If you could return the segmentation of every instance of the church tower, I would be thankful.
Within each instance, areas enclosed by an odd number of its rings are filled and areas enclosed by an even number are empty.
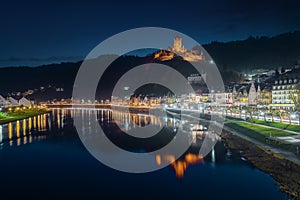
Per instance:
[[[248,104],[249,106],[253,106],[257,105],[257,100],[256,102],[257,98],[257,93],[255,87],[254,82],[252,82],[249,92],[248,99]]]
[[[261,103],[261,91],[260,84],[258,84],[257,93],[256,97],[257,95],[257,103]]]

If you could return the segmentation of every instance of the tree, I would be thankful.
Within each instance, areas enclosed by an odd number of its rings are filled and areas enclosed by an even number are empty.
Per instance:
[[[271,109],[267,112],[271,115],[272,121],[273,122],[274,122],[275,110],[273,109]]]
[[[298,111],[300,111],[300,103],[299,98],[300,100],[299,96],[300,98],[300,84],[297,84],[294,89],[294,90],[289,92],[289,97],[293,102],[295,106],[295,110]]]
[[[287,113],[289,120],[289,124],[292,124],[292,116],[290,115],[293,115],[289,112]]]
[[[279,117],[280,119],[280,123],[282,123],[282,119],[283,113],[279,110],[275,112]]]
[[[283,113],[282,111],[282,116],[284,116],[288,117],[289,121],[289,124],[291,124],[292,119],[291,115],[293,114],[289,111],[284,111]]]
[[[260,109],[263,113],[264,121],[266,121],[266,117],[267,113],[265,112],[267,112],[266,108],[262,108]]]
[[[283,66],[281,69],[281,74],[285,73],[285,68]]]
[[[248,107],[246,111],[248,114],[249,112],[250,120],[254,119],[253,118],[253,108],[249,107]]]

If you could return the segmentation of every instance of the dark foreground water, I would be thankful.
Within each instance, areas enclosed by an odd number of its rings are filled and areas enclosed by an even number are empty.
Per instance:
[[[109,198],[130,199],[264,199],[288,199],[287,195],[279,190],[277,183],[268,175],[251,166],[239,153],[225,148],[223,143],[218,142],[213,151],[203,159],[197,156],[196,148],[192,148],[172,165],[158,171],[142,174],[133,174],[120,172],[105,166],[91,156],[82,144],[73,125],[73,121],[71,117],[75,111],[65,110],[53,110],[52,114],[42,115],[31,119],[0,126],[0,139],[1,143],[0,152],[0,199],[7,199],[21,198],[26,199],[75,199],[79,198],[86,199],[105,199]],[[113,140],[132,150],[132,144],[128,144],[128,140],[124,139],[123,144],[115,134],[116,128],[113,123],[117,120],[119,124],[123,124],[125,129],[152,123],[158,126],[162,125],[161,120],[165,120],[167,126],[165,130],[166,134],[175,127],[176,121],[171,119],[157,119],[152,117],[140,115],[125,115],[120,114],[118,119],[111,119],[110,111],[101,110],[97,111],[76,111],[76,115],[81,115],[86,122],[87,128],[91,128],[88,121],[89,115],[94,114],[98,115],[99,122],[112,136]],[[203,132],[198,130],[196,133],[192,133],[193,146],[197,148],[197,143],[203,138]],[[157,155],[155,158],[158,165],[167,160],[173,159],[171,155]],[[138,149],[144,149],[142,144]]]

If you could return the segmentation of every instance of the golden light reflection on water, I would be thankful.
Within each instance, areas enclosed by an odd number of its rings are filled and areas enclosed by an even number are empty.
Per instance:
[[[22,144],[32,143],[33,139],[32,135],[31,137],[32,131],[38,132],[36,131],[43,131],[47,130],[47,122],[48,114],[45,114],[37,116],[26,119],[19,120],[15,122],[12,122],[8,123],[5,129],[2,133],[3,138],[5,141],[9,140],[9,145],[12,146],[15,144],[18,146]],[[40,138],[40,139],[44,137],[43,135],[38,135],[35,137]],[[3,142],[2,138],[0,142],[0,143]],[[37,133],[40,134],[42,133]]]
[[[123,126],[123,128],[127,131],[131,129],[133,129],[137,127],[142,127],[146,126],[150,124],[162,127],[162,124],[161,119],[155,116],[151,115],[138,114],[121,112],[122,111],[114,111],[113,116],[112,114],[113,118],[111,120],[112,123],[116,123],[119,125]],[[101,118],[101,121],[103,121],[103,118]]]
[[[33,120],[33,128],[36,129],[36,117],[34,115]]]
[[[26,120],[24,119],[22,123],[23,125],[23,136],[26,136],[26,131],[27,129],[26,124]]]
[[[12,125],[11,121],[8,125],[8,138],[11,140],[13,136],[13,134],[12,131],[13,133],[12,129]]]
[[[117,123],[122,126],[127,130],[135,128],[137,126],[142,127],[150,124],[162,127],[163,125],[172,128],[177,127],[178,120],[174,118],[159,118],[155,116],[141,114],[127,113],[116,111],[113,115],[111,110],[92,111],[60,110],[54,110],[52,115],[46,114],[41,115],[18,121],[9,123],[5,127],[5,133],[3,133],[9,141],[10,146],[29,144],[36,140],[40,141],[41,140],[46,139],[47,135],[43,135],[43,131],[49,131],[51,128],[55,131],[62,128],[66,125],[63,120],[66,115],[73,116],[78,115],[82,117],[84,125],[83,128],[93,128],[89,120],[91,115],[96,115],[100,123],[106,122],[111,123]],[[189,166],[195,164],[203,162],[203,157],[190,153],[185,155],[176,161],[174,155],[156,155],[155,160],[158,166],[167,163],[171,163],[170,166],[175,172],[176,178],[182,179]],[[193,126],[190,131],[193,142],[196,143],[197,139],[203,139],[204,135],[203,128],[199,126]]]
[[[40,117],[41,119],[40,115],[38,115],[37,120],[38,131],[40,131],[41,124],[40,121]]]
[[[31,132],[30,131],[32,128],[32,118],[30,118],[28,119],[28,123],[29,135]]]
[[[171,163],[170,166],[174,169],[176,177],[179,179],[182,179],[189,165],[193,165],[199,163],[203,163],[204,161],[203,156],[196,154],[191,153],[187,153],[184,157],[175,161],[175,156],[173,155],[156,155],[156,161],[157,165],[159,165]]]
[[[60,114],[58,110],[56,118],[57,120],[58,127],[60,128],[61,123],[60,122]]]
[[[19,119],[16,123],[15,130],[16,128],[16,135],[18,139],[20,136],[20,122]]]

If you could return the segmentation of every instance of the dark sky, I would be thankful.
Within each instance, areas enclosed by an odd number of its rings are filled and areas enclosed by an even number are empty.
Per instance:
[[[99,43],[108,37],[125,30],[145,26],[156,26],[174,29],[190,36],[202,44],[214,41],[225,41],[245,39],[251,35],[255,36],[260,35],[270,36],[299,29],[300,25],[300,2],[288,0],[254,0],[204,1],[198,0],[194,2],[165,0],[137,1],[115,1],[111,0],[103,1],[72,1],[63,3],[59,1],[13,1],[2,1],[0,7],[0,66],[18,63],[26,64],[36,62],[48,62],[64,60],[75,60],[85,56]]]

